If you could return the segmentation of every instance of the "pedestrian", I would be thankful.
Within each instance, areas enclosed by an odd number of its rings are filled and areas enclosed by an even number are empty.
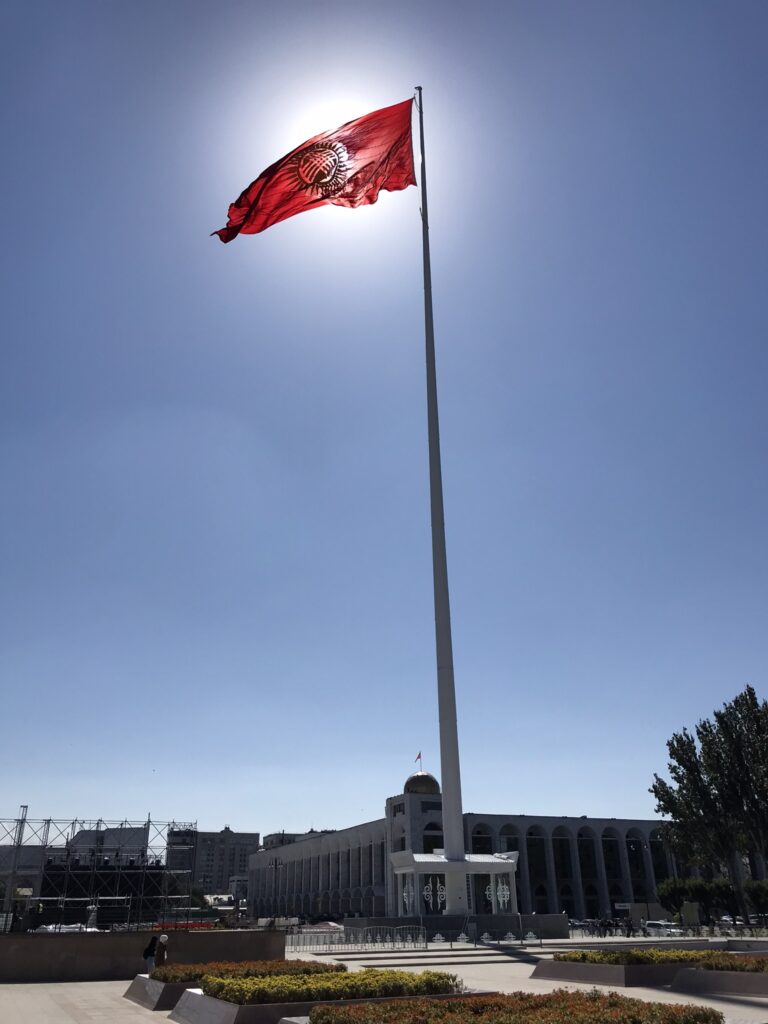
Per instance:
[[[147,969],[147,974],[150,976],[155,967],[157,951],[158,940],[157,936],[153,936],[145,949],[143,955]]]
[[[167,961],[167,952],[168,934],[161,934],[156,948],[155,957],[155,966],[160,967]]]

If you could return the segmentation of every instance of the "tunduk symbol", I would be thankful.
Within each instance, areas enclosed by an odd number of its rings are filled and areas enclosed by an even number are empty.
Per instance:
[[[340,142],[323,142],[304,149],[294,157],[294,164],[300,188],[326,198],[339,193],[346,183],[350,168],[347,151]]]

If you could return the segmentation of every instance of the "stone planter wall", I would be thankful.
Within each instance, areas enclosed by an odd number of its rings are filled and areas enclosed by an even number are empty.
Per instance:
[[[692,968],[685,968],[679,970],[672,984],[672,990],[694,994],[718,993],[725,994],[739,994],[747,996],[768,996],[768,974],[763,973],[732,971],[717,971]]]
[[[13,933],[0,935],[0,983],[70,982],[75,981],[120,980],[130,981],[146,966],[142,958],[143,951],[153,933],[145,932],[112,932],[108,933]],[[169,932],[168,964],[219,961],[265,960],[283,959],[285,955],[285,933],[277,931],[233,930],[213,930],[201,932]]]
[[[671,983],[680,970],[680,964],[646,965],[625,965],[595,964],[563,961],[547,960],[538,962],[532,973],[533,978],[568,981],[578,983],[624,987],[653,987],[666,985]]]
[[[165,983],[152,979],[147,975],[137,975],[125,993],[124,997],[150,1010],[166,1011],[174,1008],[184,991],[195,986],[196,982]]]

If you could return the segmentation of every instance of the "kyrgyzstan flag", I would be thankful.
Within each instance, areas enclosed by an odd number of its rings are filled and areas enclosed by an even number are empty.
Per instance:
[[[411,131],[412,98],[404,102],[379,110],[347,123],[335,131],[322,133],[310,139],[267,168],[229,207],[227,227],[214,232],[224,243],[229,242],[240,233],[253,234],[296,214],[326,204],[353,207],[375,203],[381,190],[396,191],[415,184]]]

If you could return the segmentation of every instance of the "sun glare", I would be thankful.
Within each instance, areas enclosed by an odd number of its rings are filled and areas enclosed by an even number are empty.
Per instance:
[[[383,91],[372,88],[364,90],[347,89],[341,92],[324,95],[322,97],[301,95],[289,96],[284,97],[286,101],[292,100],[291,105],[285,107],[285,119],[281,129],[285,131],[286,138],[295,138],[294,145],[323,132],[334,130],[349,121],[362,116],[374,110],[396,103],[408,97],[404,96],[388,97]]]

